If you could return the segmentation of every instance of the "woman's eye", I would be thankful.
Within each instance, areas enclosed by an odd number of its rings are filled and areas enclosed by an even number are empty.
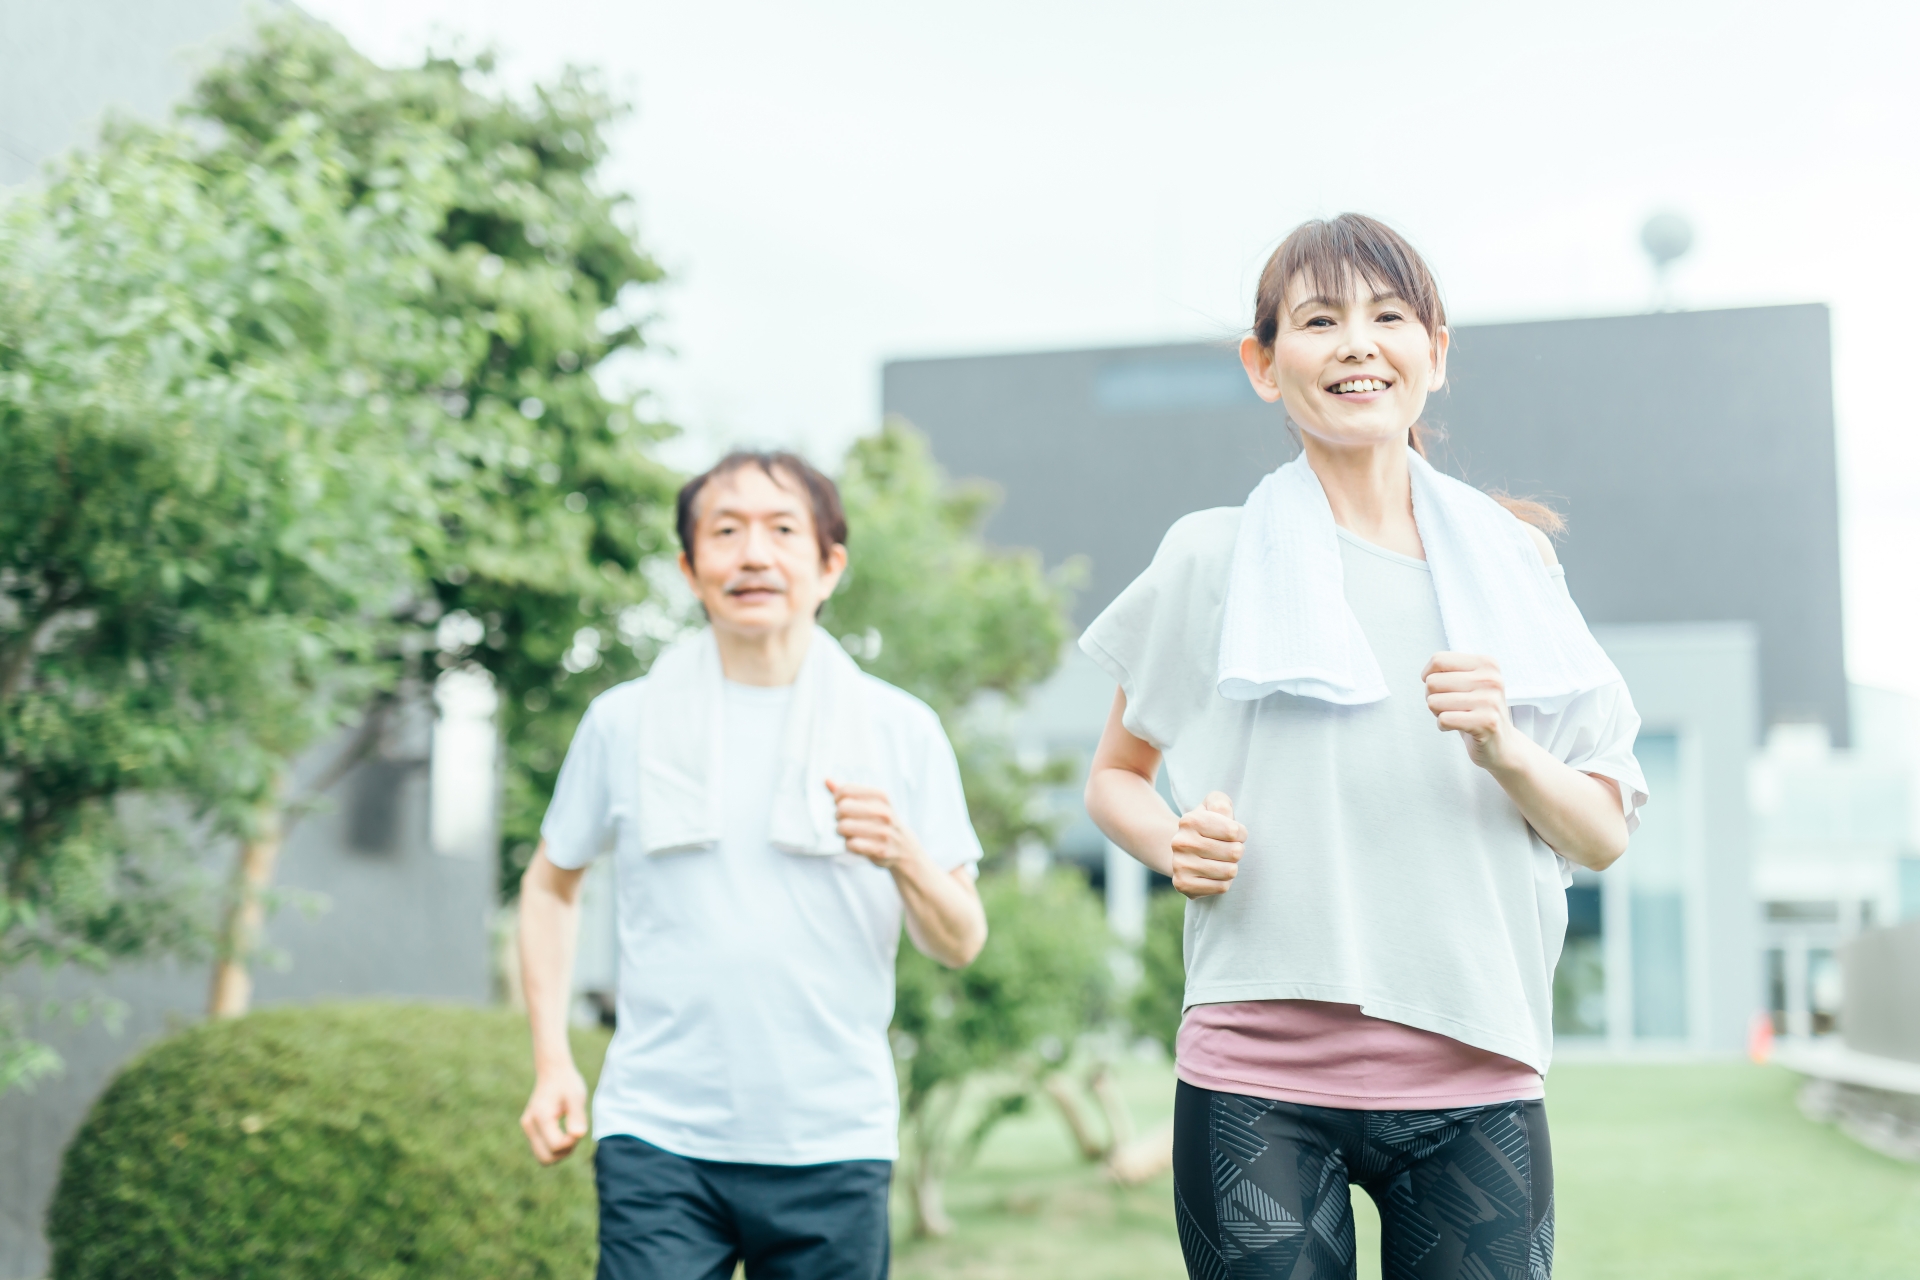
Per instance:
[[[1329,317],[1319,316],[1313,318],[1308,321],[1306,327],[1311,328],[1319,327],[1321,328],[1332,327],[1334,321]]]
[[[1379,321],[1385,323],[1402,321],[1403,317],[1400,313],[1391,311],[1380,314]]]

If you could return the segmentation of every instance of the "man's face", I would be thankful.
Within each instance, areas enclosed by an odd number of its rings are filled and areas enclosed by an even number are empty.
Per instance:
[[[844,547],[834,546],[823,564],[808,500],[799,482],[780,471],[777,480],[752,464],[711,479],[698,497],[692,540],[692,556],[681,554],[680,568],[715,629],[750,638],[808,625],[836,586],[847,562]]]

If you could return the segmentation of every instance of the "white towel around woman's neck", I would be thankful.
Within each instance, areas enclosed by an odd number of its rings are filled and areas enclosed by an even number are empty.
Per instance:
[[[641,846],[649,855],[715,846],[722,830],[722,780],[729,761],[724,735],[724,679],[717,643],[710,627],[662,651],[649,672],[640,731],[638,816]],[[831,634],[815,626],[787,711],[769,825],[769,843],[787,853],[828,856],[847,852],[836,826],[835,802],[824,782],[872,782],[875,772],[866,676]]]
[[[1217,688],[1222,697],[1251,702],[1278,691],[1339,704],[1364,704],[1384,699],[1389,691],[1373,653],[1345,597],[1342,563],[1333,516],[1322,486],[1303,455],[1266,476],[1248,498],[1234,548],[1223,617]],[[1491,655],[1501,666],[1508,701],[1557,710],[1581,693],[1620,681],[1619,673],[1593,638],[1572,599],[1550,576],[1523,524],[1485,493],[1438,472],[1409,448],[1413,513],[1430,569],[1449,646],[1453,651]]]

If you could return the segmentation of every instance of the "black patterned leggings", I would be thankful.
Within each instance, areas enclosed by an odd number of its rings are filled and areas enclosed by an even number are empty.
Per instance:
[[[1366,1111],[1323,1108],[1207,1090],[1179,1082],[1173,1148],[1178,1233],[1192,1280],[1334,1280],[1356,1275],[1355,1236],[1348,1184],[1357,1184],[1371,1196],[1380,1214],[1383,1280],[1551,1280],[1553,1243],[1552,1164],[1543,1102],[1534,1100],[1444,1110]]]

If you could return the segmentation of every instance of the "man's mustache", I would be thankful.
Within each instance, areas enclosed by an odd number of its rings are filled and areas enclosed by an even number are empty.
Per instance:
[[[759,571],[739,574],[727,580],[723,588],[725,593],[731,595],[747,590],[768,590],[784,594],[788,588],[788,584],[782,575],[776,571]]]

